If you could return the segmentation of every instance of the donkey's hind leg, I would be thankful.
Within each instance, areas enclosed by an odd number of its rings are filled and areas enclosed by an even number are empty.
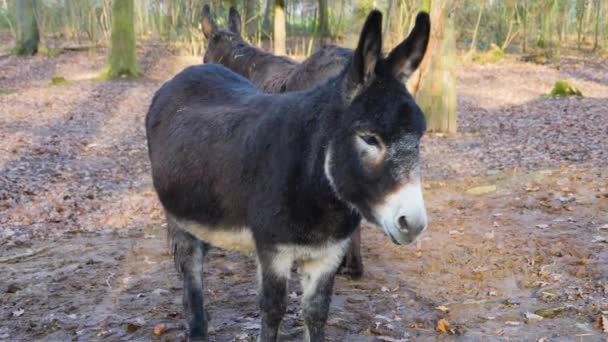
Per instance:
[[[203,292],[203,263],[204,257],[209,247],[205,242],[199,240],[190,234],[180,229],[173,220],[167,218],[169,238],[172,243],[175,264],[183,279],[183,298],[184,310],[189,319],[189,333],[190,341],[207,341],[208,317],[204,309]]]
[[[363,265],[361,255],[361,226],[358,226],[351,236],[351,242],[348,251],[345,256],[340,267],[339,273],[350,277],[353,279],[359,279],[363,274]]]
[[[346,241],[329,246],[323,254],[313,259],[306,260],[302,264],[302,271],[301,280],[303,289],[302,306],[303,317],[305,322],[305,341],[319,342],[325,340],[324,330],[328,315],[332,295],[335,276],[338,268],[348,246],[348,239]]]

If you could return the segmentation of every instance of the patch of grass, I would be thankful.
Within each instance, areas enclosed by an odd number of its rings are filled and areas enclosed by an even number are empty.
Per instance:
[[[39,44],[38,48],[38,52],[39,54],[44,55],[51,58],[55,58],[59,56],[62,52],[61,50],[56,50],[50,49],[46,46],[42,44]]]
[[[142,71],[138,71],[134,74],[131,74],[123,73],[119,75],[112,75],[110,71],[109,67],[106,66],[102,71],[96,78],[96,80],[100,80],[104,81],[118,79],[125,78],[132,79],[137,78],[143,75]]]
[[[555,307],[557,308],[543,309],[539,309],[534,312],[535,314],[540,316],[544,318],[549,318],[547,319],[553,318],[559,314],[567,309],[566,307]]]
[[[561,80],[556,82],[554,86],[548,96],[551,97],[558,98],[570,96],[583,96],[581,90],[567,81]]]
[[[66,77],[60,76],[53,76],[50,83],[48,84],[51,86],[65,85],[70,83],[72,83],[65,78]]]
[[[5,94],[11,94],[17,92],[17,89],[7,88],[0,88],[0,95]]]
[[[507,54],[497,46],[493,44],[489,50],[479,53],[472,58],[472,61],[484,64],[488,64],[495,63],[505,58]]]

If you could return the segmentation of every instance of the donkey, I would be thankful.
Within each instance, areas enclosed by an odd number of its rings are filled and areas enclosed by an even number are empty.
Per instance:
[[[202,13],[202,24],[203,32],[208,41],[208,46],[204,58],[204,63],[218,63],[225,66],[248,79],[260,89],[269,93],[275,93],[308,89],[338,75],[350,60],[352,56],[352,50],[332,45],[326,45],[301,64],[284,56],[277,56],[247,44],[242,37],[241,29],[242,25],[240,15],[234,7],[230,7],[228,25],[230,29],[219,29],[211,13],[209,5],[204,5]]]
[[[205,5],[202,14],[202,25],[203,31],[208,41],[208,45],[204,58],[204,63],[219,63],[247,78],[251,81],[260,89],[269,93],[275,93],[308,89],[338,75],[350,61],[352,57],[352,50],[332,45],[326,45],[307,59],[301,64],[282,56],[276,56],[247,44],[243,39],[241,31],[242,24],[240,15],[234,7],[230,7],[228,22],[228,30],[218,28],[210,11],[209,5]],[[343,261],[339,272],[352,278],[360,278],[363,273],[363,267],[360,249],[360,227],[352,234],[351,243]]]
[[[250,81],[220,65],[210,64],[188,67],[162,86],[155,94],[146,117],[146,131],[154,187],[165,211],[176,264],[183,277],[183,299],[186,312],[190,319],[190,340],[207,340],[207,314],[204,308],[202,269],[204,256],[211,246],[256,253],[259,279],[259,305],[261,313],[260,341],[276,341],[279,326],[287,306],[287,285],[293,262],[301,265],[302,309],[306,341],[323,341],[335,276],[352,234],[362,219],[382,228],[395,244],[412,243],[428,225],[420,182],[419,143],[425,129],[424,115],[403,84],[423,59],[429,37],[430,23],[427,13],[419,14],[410,36],[385,57],[381,54],[382,14],[373,10],[366,20],[352,58],[339,75],[318,86],[306,91],[272,95],[260,92]]]

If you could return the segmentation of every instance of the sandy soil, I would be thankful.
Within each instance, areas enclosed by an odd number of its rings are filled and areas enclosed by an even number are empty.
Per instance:
[[[430,221],[429,234],[416,246],[394,246],[377,228],[363,228],[363,257],[367,273],[360,281],[338,278],[327,329],[329,341],[417,341],[436,340],[497,341],[507,340],[604,341],[608,336],[593,323],[608,312],[608,64],[585,59],[567,55],[560,70],[510,60],[490,65],[461,65],[458,73],[460,134],[452,135],[429,134],[423,139],[425,194]],[[151,188],[143,122],[149,101],[160,84],[187,65],[199,62],[198,57],[178,57],[159,47],[144,47],[138,52],[146,76],[138,80],[98,81],[91,79],[103,65],[105,51],[61,54],[58,58],[34,57],[30,58],[0,57],[0,87],[14,92],[0,95],[0,318],[0,341],[122,340],[184,341],[185,337],[181,304],[181,285],[167,251],[160,207]],[[206,272],[207,307],[211,315],[212,341],[254,340],[259,330],[253,257],[215,250],[209,254]],[[284,341],[301,340],[302,332],[298,303],[301,294],[295,273],[291,282],[289,311],[282,326]],[[544,99],[555,80],[569,78],[584,91],[586,98]],[[451,323],[448,335],[435,331],[440,318]],[[175,328],[157,336],[152,333],[158,323]],[[68,84],[49,86],[52,76],[65,76]],[[525,315],[538,311],[546,318]]]

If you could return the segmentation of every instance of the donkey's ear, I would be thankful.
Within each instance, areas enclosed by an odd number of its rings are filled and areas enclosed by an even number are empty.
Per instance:
[[[241,35],[241,30],[242,26],[241,17],[239,13],[236,9],[236,8],[232,6],[230,7],[229,16],[229,30],[236,34]]]
[[[419,12],[416,18],[415,26],[407,38],[390,52],[386,61],[390,71],[395,77],[406,82],[412,74],[418,67],[424,57],[429,39],[431,25],[429,15],[424,12]]]
[[[382,14],[378,11],[374,9],[368,16],[362,30],[357,48],[354,52],[352,62],[349,73],[349,80],[359,84],[363,84],[369,80],[373,75],[377,62],[381,56],[382,40]]]
[[[203,33],[208,40],[217,29],[217,26],[211,14],[209,5],[205,4],[202,11],[201,18]]]

